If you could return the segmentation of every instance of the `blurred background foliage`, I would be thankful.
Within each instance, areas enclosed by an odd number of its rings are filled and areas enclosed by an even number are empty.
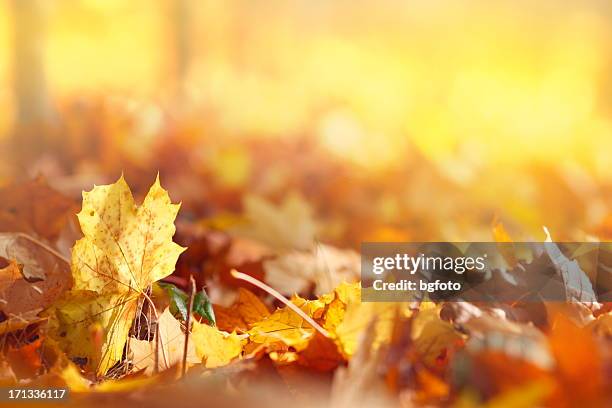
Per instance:
[[[134,185],[147,186],[158,169],[174,197],[183,200],[189,218],[227,220],[223,214],[240,210],[245,191],[280,201],[291,191],[299,191],[325,225],[320,234],[327,239],[355,246],[360,240],[489,240],[491,220],[502,219],[517,238],[542,240],[541,225],[548,225],[556,239],[605,239],[612,234],[612,218],[608,217],[612,186],[612,80],[612,6],[606,1],[539,1],[490,2],[482,0],[395,1],[297,0],[278,2],[187,0],[6,0],[0,3],[0,131],[5,159],[0,167],[3,182],[43,173],[54,187],[75,196],[94,182],[113,180],[121,170]]]

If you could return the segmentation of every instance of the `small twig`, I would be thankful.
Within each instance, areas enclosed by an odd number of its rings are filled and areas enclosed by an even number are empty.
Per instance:
[[[140,291],[149,304],[153,312],[156,319],[156,333],[155,335],[156,339],[155,362],[155,372],[158,373],[159,371],[159,360],[160,338],[160,334],[159,316],[152,300],[145,291]],[[165,350],[162,344],[161,350],[165,365],[166,368],[169,367],[168,359]]]
[[[298,307],[277,291],[264,283],[256,279],[249,275],[239,272],[233,268],[230,273],[234,278],[246,281],[263,290],[273,296],[284,304],[301,317],[322,335],[328,338],[332,338],[332,336],[322,327]]]
[[[196,287],[195,281],[192,274],[190,276],[190,291],[188,307],[186,321],[186,325],[184,347],[182,365],[182,377],[184,377],[186,373],[187,365],[188,346],[190,330],[191,322],[191,318]]]
[[[159,337],[159,326],[158,322],[156,322],[155,345],[155,350],[154,363],[155,361],[154,370],[155,374],[159,373],[159,346],[160,342]]]
[[[14,235],[23,238],[37,245],[50,253],[59,259],[70,265],[71,263],[70,259],[69,259],[57,251],[46,244],[27,234],[22,232],[19,232]]]

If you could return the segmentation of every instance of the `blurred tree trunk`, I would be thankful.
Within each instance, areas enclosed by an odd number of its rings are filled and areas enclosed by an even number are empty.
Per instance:
[[[45,34],[46,12],[44,0],[12,0],[11,5],[13,16],[13,89],[15,104],[15,123],[13,135],[13,147],[18,156],[30,156],[44,149],[44,133],[53,117],[48,97],[45,73]]]
[[[193,4],[192,0],[171,0],[171,16],[172,38],[171,50],[174,64],[174,86],[175,96],[180,99],[185,98],[186,84],[192,57],[192,22]]]

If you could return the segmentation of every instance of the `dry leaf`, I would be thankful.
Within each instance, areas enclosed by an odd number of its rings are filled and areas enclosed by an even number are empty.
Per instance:
[[[278,309],[266,318],[251,325],[251,329],[248,332],[249,337],[252,342],[267,345],[279,343],[292,347],[298,351],[304,349],[310,339],[314,334],[314,329],[299,315],[286,306],[285,308]],[[290,300],[309,316],[313,317],[316,312],[323,309],[324,303],[318,300],[312,301],[308,301],[297,296],[295,296]]]
[[[325,327],[335,332],[336,340],[342,353],[346,358],[350,358],[356,352],[359,339],[362,334],[368,327],[368,323],[376,317],[376,323],[373,328],[374,336],[372,346],[375,350],[382,344],[389,342],[392,332],[393,322],[397,314],[408,313],[407,304],[393,303],[361,302],[360,289],[360,283],[354,284],[342,284],[334,291],[335,301],[331,302],[325,317],[326,321]],[[331,329],[332,325],[336,327]]]
[[[438,367],[441,358],[445,357],[446,351],[462,342],[464,337],[456,331],[452,325],[440,318],[440,314],[441,306],[433,304],[432,302],[423,302],[420,309],[413,319],[411,335],[417,352],[421,355],[425,363],[431,367]]]
[[[184,353],[185,333],[181,329],[180,322],[166,309],[159,317],[158,323],[159,337],[159,349],[158,354],[159,370],[165,370],[181,362],[183,358]],[[132,364],[136,370],[140,370],[144,369],[147,374],[152,374],[155,369],[157,340],[149,341],[129,338],[129,347],[132,353]],[[187,361],[190,364],[194,364],[202,361],[195,355],[195,347],[192,340],[188,341]]]
[[[55,309],[59,325],[54,331],[69,356],[87,358],[89,365],[95,368],[98,375],[102,375],[121,359],[129,330],[138,309],[138,303],[152,283],[169,275],[173,272],[178,256],[184,249],[171,241],[175,231],[173,223],[180,206],[173,204],[157,178],[140,207],[136,206],[130,190],[122,176],[115,184],[96,186],[92,191],[83,193],[83,206],[78,216],[84,237],[75,244],[72,253],[72,272],[74,280],[74,289]],[[91,339],[91,329],[97,325],[102,329],[102,343],[99,351]]]
[[[277,250],[311,250],[315,242],[317,228],[312,218],[312,210],[303,198],[295,194],[288,195],[281,205],[277,206],[259,197],[250,194],[243,201],[245,216],[250,224],[246,227],[237,229],[236,233],[259,241]]]
[[[223,366],[228,364],[241,355],[243,339],[234,333],[229,333],[223,332],[214,327],[203,324],[196,321],[193,325],[190,339],[193,343],[195,348],[195,353],[199,362],[201,362],[208,368],[213,368]]]
[[[601,336],[606,337],[612,338],[612,313],[605,313],[607,314],[602,314],[598,316],[596,320],[593,321],[586,327],[594,333]]]
[[[32,324],[38,323],[47,319],[43,317],[39,317],[38,314],[42,309],[36,309],[20,314],[9,314],[6,320],[0,322],[0,336],[19,330],[21,330]]]
[[[58,237],[69,216],[74,214],[75,204],[71,199],[52,189],[41,176],[35,179],[22,184],[15,184],[0,189],[0,195],[2,199],[0,203],[0,231],[7,232],[22,232],[35,235],[53,241]]]
[[[557,245],[553,242],[547,228],[544,229],[547,236],[543,247],[554,266],[556,271],[560,276],[564,285],[566,293],[566,300],[569,302],[578,302],[593,310],[597,309],[602,306],[598,302],[591,282],[588,277],[580,267],[577,261],[568,259],[561,251]]]
[[[380,363],[381,352],[373,346],[376,336],[374,328],[376,324],[376,318],[366,323],[366,329],[359,333],[358,346],[354,347],[358,350],[346,368],[341,367],[335,372],[331,391],[330,406],[345,408],[357,406],[370,406],[374,407],[393,406],[391,398],[385,393],[385,384],[377,373],[377,367]]]
[[[71,287],[72,281],[68,265],[62,260],[39,245],[19,234],[4,233],[0,235],[0,294],[0,311],[9,314],[19,314],[34,310],[39,310],[50,305]]]
[[[264,261],[265,278],[266,282],[280,292],[286,295],[297,293],[306,293],[314,286],[314,295],[320,295],[331,292],[343,282],[356,282],[359,278],[361,265],[359,254],[352,250],[343,250],[327,245],[317,245],[312,251],[293,251],[282,254],[275,258]]]
[[[236,301],[231,307],[227,308],[218,305],[214,305],[214,310],[216,318],[217,327],[221,330],[228,331],[241,330],[245,331],[249,329],[250,325],[259,321],[270,315],[268,308],[258,297],[251,292],[242,288],[238,288],[238,297]]]
[[[603,406],[601,398],[605,398],[602,392],[605,386],[605,372],[602,357],[597,343],[591,332],[580,328],[563,315],[557,315],[552,325],[552,329],[549,339],[550,348],[556,362],[556,369],[564,384],[567,395],[571,397],[575,404],[583,404],[587,406]]]
[[[31,378],[40,373],[42,367],[41,354],[40,350],[42,342],[42,337],[33,342],[19,347],[18,348],[10,347],[6,354],[6,358],[17,378]]]

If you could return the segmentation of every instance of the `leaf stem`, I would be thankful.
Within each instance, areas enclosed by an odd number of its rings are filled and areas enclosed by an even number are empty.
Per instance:
[[[193,275],[190,275],[190,291],[186,321],[186,325],[184,347],[183,353],[182,368],[182,377],[185,377],[187,366],[188,345],[189,339],[192,312],[195,293],[196,285]]]
[[[161,345],[162,356],[164,361],[165,367],[168,368],[169,366],[168,359],[165,351],[163,345],[161,342],[161,335],[159,321],[159,316],[157,312],[156,308],[152,300],[148,294],[144,291],[139,291],[145,298],[148,302],[155,316],[156,320],[156,343],[155,368],[156,372],[159,372],[159,346]]]

